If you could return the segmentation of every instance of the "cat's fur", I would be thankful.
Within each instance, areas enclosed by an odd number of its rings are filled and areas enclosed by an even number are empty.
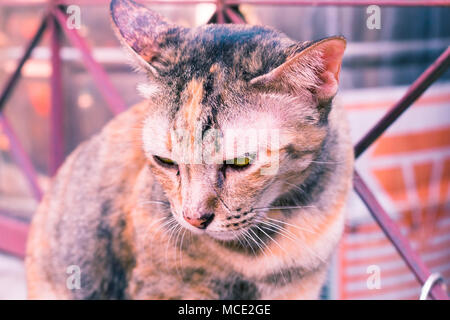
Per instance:
[[[29,298],[122,299],[282,299],[317,298],[326,275],[328,263],[342,232],[346,199],[351,186],[353,155],[343,112],[331,103],[337,89],[339,70],[345,42],[340,36],[315,42],[296,43],[280,33],[266,27],[227,25],[209,25],[188,29],[172,25],[157,14],[131,1],[113,0],[111,6],[112,21],[120,39],[149,78],[149,84],[140,87],[148,99],[115,118],[98,134],[78,147],[64,163],[43,200],[33,221],[27,251],[27,277]],[[274,174],[262,175],[260,169],[269,167],[267,163],[258,160],[242,170],[222,164],[204,164],[180,163],[175,167],[161,165],[153,156],[173,158],[173,150],[182,139],[193,140],[199,129],[203,137],[210,130],[245,129],[251,127],[279,130],[280,145],[278,149],[266,149],[267,154],[277,153],[280,167]],[[81,269],[81,289],[70,289],[65,285],[69,275],[66,271],[73,264]],[[214,212],[213,220],[205,230],[194,227],[185,219],[198,219],[202,212]],[[169,135],[170,130],[182,128],[186,134],[181,136]],[[212,142],[206,138],[202,145],[207,148]],[[183,155],[191,159],[190,149]]]

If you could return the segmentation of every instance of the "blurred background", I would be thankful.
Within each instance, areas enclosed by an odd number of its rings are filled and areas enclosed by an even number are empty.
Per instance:
[[[288,6],[243,4],[238,7],[247,23],[272,26],[297,40],[312,40],[337,34],[346,36],[348,44],[341,73],[340,91],[336,100],[348,110],[354,143],[406,92],[407,88],[450,44],[450,7],[380,7],[380,29],[367,28],[367,6]],[[384,207],[399,224],[429,268],[442,274],[448,282],[450,277],[450,72],[447,71],[357,162],[357,168]],[[24,299],[26,292],[22,255],[27,227],[37,205],[25,176],[13,156],[15,145],[8,130],[13,130],[34,167],[40,187],[45,190],[52,172],[51,151],[55,138],[51,134],[51,78],[52,71],[49,33],[46,33],[22,69],[21,78],[1,112],[0,133],[0,299]],[[323,297],[330,299],[418,299],[421,287],[356,195],[351,195],[345,236],[335,257]],[[80,143],[99,131],[113,115],[85,67],[81,53],[61,35],[62,108],[60,141],[63,155],[67,156]],[[135,86],[144,78],[132,71],[110,27],[108,9],[109,1],[91,1],[66,1],[67,5],[76,4],[80,9],[80,28],[76,30],[90,46],[94,59],[105,69],[110,80],[128,107],[141,100]],[[48,7],[48,2],[43,0],[0,0],[0,91],[5,87],[26,47],[38,28]],[[208,22],[215,9],[214,3],[176,5],[160,3],[149,7],[163,14],[172,21],[185,26],[197,26]],[[367,284],[369,266],[378,266],[381,272],[381,287],[370,289]]]

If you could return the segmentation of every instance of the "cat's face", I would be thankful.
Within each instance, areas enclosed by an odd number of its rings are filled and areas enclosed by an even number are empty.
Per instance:
[[[148,73],[149,83],[142,86],[141,90],[149,101],[149,111],[143,125],[142,136],[144,148],[150,168],[159,181],[167,196],[173,216],[181,225],[198,234],[205,233],[217,239],[227,240],[236,238],[263,219],[272,202],[299,185],[307,178],[309,165],[320,155],[323,140],[327,134],[327,119],[332,99],[336,92],[340,65],[346,42],[341,38],[330,38],[314,43],[297,43],[277,32],[263,27],[210,25],[192,29],[186,29],[170,24],[153,12],[130,1],[113,1],[111,7],[112,16],[119,36],[135,57],[140,67]]]

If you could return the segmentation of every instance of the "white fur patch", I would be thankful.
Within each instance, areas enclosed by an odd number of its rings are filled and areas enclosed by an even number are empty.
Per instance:
[[[137,90],[140,95],[145,99],[149,99],[155,95],[160,91],[160,87],[158,85],[151,83],[139,83],[137,86]]]
[[[156,155],[163,157],[172,157],[168,149],[167,151],[167,137],[168,127],[167,120],[160,116],[154,116],[150,117],[147,117],[144,123],[142,131],[143,147],[146,155],[149,157]]]

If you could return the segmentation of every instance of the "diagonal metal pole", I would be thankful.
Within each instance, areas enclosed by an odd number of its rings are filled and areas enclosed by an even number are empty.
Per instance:
[[[216,10],[215,11],[210,18],[207,23],[208,24],[214,23],[219,24],[231,23],[234,24],[246,24],[246,22],[242,16],[239,11],[238,6],[231,6],[225,5],[223,0],[219,0],[215,2],[216,6]]]
[[[64,32],[71,44],[79,50],[82,56],[83,63],[92,76],[95,83],[100,92],[106,101],[111,110],[114,114],[118,114],[127,109],[126,105],[122,98],[112,84],[103,68],[94,59],[90,49],[84,40],[75,29],[69,29],[66,23],[66,15],[59,9],[56,8],[51,11],[57,20],[59,25]]]
[[[61,62],[60,52],[61,44],[61,31],[55,18],[50,14],[48,18],[51,40],[50,38],[52,72],[50,80],[51,86],[51,102],[50,125],[50,146],[49,169],[50,175],[53,176],[63,161],[64,157],[64,130],[63,99],[62,94],[63,90],[62,85]]]
[[[412,248],[409,243],[406,237],[403,236],[398,226],[390,217],[367,186],[360,176],[357,171],[355,171],[353,181],[355,190],[361,198],[369,210],[371,214],[395,248],[407,265],[411,270],[421,285],[425,285],[424,284],[431,274],[429,270]],[[431,297],[434,299],[447,300],[448,296],[439,285],[435,285],[430,292]]]
[[[236,8],[230,8],[230,7],[226,5],[225,8],[225,16],[229,18],[230,21],[234,24],[246,24],[246,22],[242,16],[238,13],[240,11],[239,10],[236,6]],[[238,12],[236,12],[237,10]]]
[[[11,217],[6,213],[0,212],[0,252],[6,252],[15,256],[19,258],[24,258],[26,254],[26,244],[27,236],[29,229],[29,225],[27,222],[21,221],[16,218]]]
[[[411,247],[407,238],[403,236],[395,223],[386,212],[356,171],[354,172],[354,188],[369,210],[371,214],[387,237],[392,243],[402,258],[411,270],[422,286],[431,274],[428,269]],[[405,94],[377,124],[359,141],[355,147],[355,157],[360,156],[394,121],[398,119],[403,112],[414,103],[427,88],[446,71],[450,63],[450,48],[447,48],[436,60],[433,64],[424,71],[409,88]],[[439,286],[435,286],[430,293],[433,299],[448,299],[447,294]]]
[[[9,79],[4,88],[0,97],[0,112],[2,111],[16,84],[20,77],[21,72],[22,68],[25,63],[29,58],[33,50],[40,41],[46,28],[47,21],[44,17],[36,33],[28,45],[23,55],[19,61],[15,71]]]
[[[355,158],[359,157],[394,121],[398,119],[403,112],[414,103],[427,88],[447,70],[450,64],[450,48],[447,48],[435,61],[432,65],[427,68],[413,83],[405,94],[390,110],[355,146]]]
[[[27,179],[29,186],[34,197],[38,202],[42,197],[42,192],[38,182],[37,175],[31,160],[19,140],[16,134],[5,117],[1,112],[5,106],[20,77],[23,66],[30,57],[33,50],[41,40],[47,25],[47,18],[44,17],[36,33],[28,45],[23,55],[19,61],[16,69],[7,82],[0,97],[0,125],[3,131],[8,138],[10,145],[11,153],[17,164],[21,169]]]
[[[7,120],[4,116],[0,114],[0,128],[8,138],[9,143],[11,152],[16,164],[19,166],[27,179],[29,185],[34,198],[39,202],[42,197],[42,192],[38,182],[37,175],[33,165],[24,148],[17,137],[17,136]]]
[[[217,0],[216,5],[216,10],[217,24],[222,24],[226,23],[225,18],[224,11],[224,7],[223,0]]]

